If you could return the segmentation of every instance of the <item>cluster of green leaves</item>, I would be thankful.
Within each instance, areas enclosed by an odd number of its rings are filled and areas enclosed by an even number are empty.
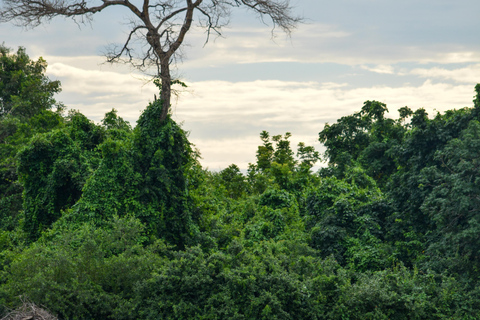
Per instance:
[[[478,254],[480,247],[477,240],[479,215],[477,210],[480,191],[478,187],[478,127],[480,104],[480,85],[477,85],[473,108],[465,108],[437,114],[430,119],[424,109],[413,111],[406,107],[399,110],[400,118],[396,120],[385,118],[386,106],[378,102],[366,102],[361,112],[341,119],[333,125],[327,125],[320,134],[320,140],[328,147],[327,154],[330,166],[322,171],[321,175],[344,178],[352,167],[360,167],[373,179],[384,194],[386,213],[382,242],[391,245],[393,256],[406,265],[453,275],[468,283],[477,278],[479,265]]]
[[[31,117],[44,110],[48,110],[55,106],[62,106],[53,99],[53,95],[61,90],[59,81],[50,81],[44,74],[46,70],[47,64],[45,60],[41,58],[36,61],[32,61],[26,53],[25,49],[20,47],[16,54],[11,54],[9,49],[1,44],[0,52],[0,119],[9,115],[18,116],[25,118]]]
[[[3,45],[0,45],[0,195],[0,230],[10,230],[14,228],[20,218],[18,214],[22,208],[22,198],[23,186],[19,181],[17,172],[18,160],[17,154],[36,133],[46,133],[56,128],[62,127],[64,123],[61,113],[64,108],[61,104],[56,102],[52,96],[60,91],[60,81],[51,81],[44,75],[47,65],[45,61],[41,58],[36,61],[31,61],[24,48],[19,48],[16,53],[11,53],[11,50]],[[55,108],[56,112],[50,111]]]
[[[479,263],[480,135],[480,84],[473,108],[447,111],[430,119],[422,108],[414,112],[406,107],[399,110],[399,119],[388,118],[386,104],[368,100],[360,111],[324,127],[318,138],[325,146],[328,166],[315,173],[312,169],[321,156],[313,147],[300,143],[294,153],[289,140],[292,134],[274,135],[263,130],[255,161],[244,174],[235,163],[217,173],[202,169],[186,132],[169,117],[159,122],[162,106],[158,100],[148,105],[133,128],[113,110],[97,125],[75,110],[64,116],[53,96],[61,87],[44,76],[45,61],[32,62],[21,48],[15,55],[2,46],[0,138],[0,314],[20,304],[19,295],[44,306],[63,319],[476,319],[480,317]]]

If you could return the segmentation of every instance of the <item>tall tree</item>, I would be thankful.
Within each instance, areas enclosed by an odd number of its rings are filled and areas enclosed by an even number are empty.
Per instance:
[[[63,125],[63,118],[59,112],[50,111],[55,108],[59,111],[63,110],[63,105],[54,99],[54,95],[61,91],[60,81],[51,81],[45,74],[47,63],[41,57],[36,61],[30,59],[25,50],[22,46],[15,52],[0,43],[0,230],[13,229],[21,215],[23,186],[18,179],[17,171],[18,159],[17,154],[35,134],[48,132]]]
[[[288,34],[301,19],[292,14],[290,0],[145,0],[141,1],[119,0],[95,0],[91,1],[81,0],[3,0],[3,6],[0,10],[0,22],[12,21],[21,26],[35,27],[58,16],[69,17],[78,23],[85,23],[91,21],[93,15],[111,6],[122,6],[129,10],[135,16],[131,21],[131,29],[123,45],[111,48],[107,54],[107,62],[127,61],[144,72],[152,66],[156,68],[155,75],[161,79],[161,93],[160,97],[164,107],[161,116],[161,120],[165,119],[170,105],[172,77],[170,71],[170,66],[178,52],[195,17],[207,33],[207,41],[211,33],[221,34],[223,28],[228,22],[231,7],[245,7],[262,17],[270,17],[274,28],[278,27]],[[138,47],[135,46],[135,40],[140,40],[147,43],[147,51],[137,52]]]

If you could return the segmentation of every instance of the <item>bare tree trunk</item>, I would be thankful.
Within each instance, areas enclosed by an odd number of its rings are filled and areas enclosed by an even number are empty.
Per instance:
[[[201,4],[203,0],[196,0],[194,4],[191,0],[187,0],[186,12],[184,22],[177,38],[169,47],[167,51],[161,51],[160,36],[156,36],[155,38],[153,47],[160,51],[156,53],[160,58],[160,74],[162,85],[160,97],[162,104],[161,121],[165,120],[168,114],[170,108],[171,92],[171,80],[172,82],[170,71],[170,57],[172,57],[183,42],[185,36],[188,31],[189,30],[193,20],[193,11]]]
[[[161,67],[160,74],[162,87],[161,88],[160,96],[160,100],[162,104],[162,108],[160,120],[162,121],[166,119],[168,112],[170,108],[171,92],[171,78],[169,64],[169,59],[165,57],[161,61]]]

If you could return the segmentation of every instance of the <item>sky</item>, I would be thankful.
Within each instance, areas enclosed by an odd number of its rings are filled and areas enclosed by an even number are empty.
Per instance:
[[[302,141],[322,152],[323,148],[318,141],[318,134],[326,123],[333,123],[341,117],[359,111],[366,100],[376,100],[386,103],[392,118],[397,116],[396,110],[407,105],[412,109],[425,108],[431,116],[449,109],[471,107],[476,83],[480,81],[480,44],[478,40],[480,4],[479,0],[335,0],[290,0],[296,15],[303,17],[303,22],[288,36],[277,30],[272,37],[272,25],[246,10],[232,10],[229,27],[223,30],[223,37],[212,38],[205,44],[205,31],[195,26],[187,35],[182,58],[175,66],[174,75],[189,85],[172,102],[172,116],[190,133],[189,140],[200,150],[202,165],[211,170],[220,170],[235,162],[244,171],[255,159],[255,153],[260,142],[259,135],[263,129],[274,135],[292,132],[292,148]],[[152,101],[157,90],[142,74],[124,65],[107,65],[102,55],[110,43],[122,43],[129,29],[126,23],[131,16],[126,10],[110,9],[95,15],[91,25],[80,26],[68,19],[58,18],[33,29],[24,29],[9,23],[0,24],[0,41],[12,48],[24,46],[31,58],[43,57],[48,63],[47,75],[53,80],[61,80],[63,91],[56,98],[71,109],[77,109],[95,122],[101,121],[105,113],[115,108],[120,116],[134,125],[142,110]]]

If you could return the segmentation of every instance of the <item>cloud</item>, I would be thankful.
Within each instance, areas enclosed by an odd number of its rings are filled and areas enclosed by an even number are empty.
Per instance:
[[[47,69],[47,75],[52,79],[57,79],[61,81],[62,85],[62,91],[57,99],[67,105],[69,108],[76,109],[83,113],[95,121],[99,121],[103,118],[104,114],[113,108],[117,109],[122,117],[134,124],[140,113],[153,98],[157,91],[152,84],[149,85],[142,81],[142,76],[134,74],[109,71],[103,71],[96,69],[91,70],[64,64],[60,62],[54,62],[49,65]]]
[[[458,83],[475,83],[480,82],[480,64],[475,64],[462,68],[450,70],[443,68],[436,67],[428,69],[424,68],[419,68],[411,70],[410,73],[425,78],[433,79],[452,80]]]
[[[425,43],[410,42],[405,39],[401,41],[396,41],[366,30],[359,32],[353,32],[342,26],[317,23],[299,25],[289,38],[281,36],[271,39],[271,30],[268,26],[264,27],[248,27],[234,28],[225,31],[224,38],[211,39],[209,43],[205,44],[205,34],[199,30],[193,30],[187,37],[188,47],[184,47],[184,62],[179,66],[183,69],[214,67],[236,64],[274,62],[327,63],[335,63],[353,66],[362,65],[368,70],[379,73],[391,74],[395,71],[388,66],[402,62],[439,63],[445,64],[452,63],[471,63],[480,62],[480,53],[474,45],[470,45],[451,43],[447,45],[443,43],[430,41]]]
[[[108,92],[115,94],[133,94],[137,92],[138,80],[140,80],[133,75],[120,73],[116,72],[95,70],[87,70],[63,64],[64,63],[54,63],[48,67],[48,74],[58,78],[63,78],[65,82],[63,85],[69,87],[69,93],[78,93],[86,95],[96,95]],[[75,83],[70,83],[72,81]]]
[[[204,29],[192,27],[186,37],[190,47],[182,46],[185,55],[185,62],[180,68],[196,68],[232,64],[274,62],[333,63],[353,65],[391,65],[399,62],[480,63],[480,48],[473,31],[478,29],[479,20],[474,17],[480,5],[478,1],[462,0],[462,5],[451,4],[447,5],[441,1],[428,0],[420,3],[385,1],[332,1],[328,3],[315,0],[298,0],[293,12],[306,17],[306,22],[293,31],[291,38],[285,36],[280,32],[272,39],[271,26],[264,26],[251,11],[232,10],[232,24],[223,31],[226,38],[211,39],[204,48],[205,34]],[[114,6],[95,14],[93,23],[80,28],[70,19],[55,19],[32,30],[24,31],[9,24],[2,25],[0,37],[8,46],[26,45],[29,52],[40,55],[60,55],[69,56],[101,54],[108,43],[122,43],[126,39],[129,29],[129,12],[120,6]]]
[[[173,119],[183,123],[185,129],[191,132],[190,139],[199,149],[203,156],[202,164],[212,169],[224,168],[232,163],[238,164],[242,169],[246,169],[249,162],[254,162],[256,149],[261,142],[258,136],[263,129],[273,134],[283,134],[288,131],[292,133],[292,145],[294,149],[298,142],[302,141],[309,145],[313,145],[319,150],[318,134],[326,123],[333,123],[339,118],[360,110],[365,100],[376,100],[386,103],[391,112],[391,117],[397,117],[396,110],[406,105],[414,109],[424,107],[432,116],[437,111],[470,106],[475,82],[451,84],[445,83],[436,83],[428,80],[419,85],[406,84],[397,86],[371,85],[354,86],[341,82],[294,81],[264,80],[238,82],[213,80],[207,81],[187,82],[188,88],[172,106]],[[78,109],[94,121],[100,121],[105,113],[115,108],[119,111],[119,115],[134,124],[140,113],[147,105],[157,91],[153,84],[144,84],[137,75],[123,72],[103,71],[71,66],[61,62],[54,62],[46,69],[49,77],[61,80],[63,91],[57,98],[71,108]]]
[[[199,29],[194,29],[190,31],[186,40],[188,46],[184,48],[185,58],[183,67],[190,68],[210,66],[218,66],[228,64],[258,63],[267,62],[284,62],[305,61],[303,51],[307,49],[307,45],[318,45],[320,46],[335,40],[348,37],[349,33],[343,31],[333,26],[315,23],[317,24],[302,25],[289,37],[282,34],[272,37],[272,32],[271,28],[267,26],[261,27],[242,26],[237,28],[232,28],[224,31],[223,37],[211,38],[208,43],[205,43],[206,38],[203,30]]]
[[[362,69],[377,73],[384,74],[394,74],[394,69],[392,66],[388,65],[376,65],[375,67],[371,67],[364,65],[361,66]]]
[[[377,100],[387,103],[392,117],[398,117],[396,110],[406,105],[415,110],[422,107],[431,115],[450,109],[471,106],[471,99],[474,85],[465,85],[437,84],[427,81],[420,86],[410,86],[396,87],[376,86],[360,88],[352,88],[343,84],[333,84],[269,81],[242,82],[238,83],[215,81],[189,83],[194,95],[187,94],[181,97],[174,113],[177,119],[183,121],[185,128],[191,131],[191,139],[197,146],[204,157],[202,163],[212,169],[223,168],[233,162],[245,170],[249,161],[254,163],[256,148],[261,142],[257,135],[264,129],[273,134],[282,134],[288,131],[293,133],[292,142],[293,149],[301,141],[314,146],[319,150],[318,135],[325,123],[332,123],[341,117],[360,110],[365,100]]]

